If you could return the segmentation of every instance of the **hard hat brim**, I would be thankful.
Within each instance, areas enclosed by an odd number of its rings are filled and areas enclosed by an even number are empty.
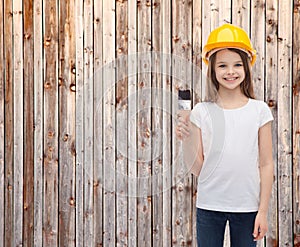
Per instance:
[[[225,42],[221,43],[220,41],[216,47],[216,44],[207,44],[204,48],[202,54],[202,58],[204,62],[204,63],[208,65],[209,61],[209,57],[216,52],[222,50],[222,49],[235,48],[243,51],[247,53],[250,59],[250,62],[252,66],[253,66],[256,60],[256,51],[253,49],[251,50],[250,51],[248,46],[242,43],[232,42]]]

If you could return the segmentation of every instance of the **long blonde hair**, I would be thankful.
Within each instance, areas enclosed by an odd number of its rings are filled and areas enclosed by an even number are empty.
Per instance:
[[[210,102],[216,102],[218,97],[219,82],[217,81],[215,72],[216,56],[217,52],[216,52],[210,56],[207,73],[206,90],[206,94],[205,101]],[[245,73],[245,79],[240,85],[242,93],[249,98],[255,99],[253,98],[255,98],[254,94],[252,76],[252,72],[251,67],[250,60],[247,54],[241,50],[233,48],[228,48],[228,50],[238,53],[241,57]]]

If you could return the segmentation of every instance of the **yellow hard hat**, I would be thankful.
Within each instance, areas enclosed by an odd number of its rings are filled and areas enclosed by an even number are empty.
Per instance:
[[[207,64],[210,56],[215,52],[222,49],[227,48],[234,48],[241,49],[249,55],[251,64],[252,66],[255,62],[256,58],[256,50],[252,46],[251,42],[246,32],[242,29],[238,27],[231,24],[225,24],[217,28],[212,31],[209,36],[206,44],[203,49],[202,56],[203,61]]]

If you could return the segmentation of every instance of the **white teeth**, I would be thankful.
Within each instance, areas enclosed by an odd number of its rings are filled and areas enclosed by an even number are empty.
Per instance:
[[[225,80],[230,81],[236,80],[238,78],[225,78]]]

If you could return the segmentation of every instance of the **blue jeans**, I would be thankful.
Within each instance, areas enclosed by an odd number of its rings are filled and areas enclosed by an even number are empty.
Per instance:
[[[254,229],[254,225],[255,219],[257,212],[243,213],[232,213],[215,211],[205,210],[197,208],[197,239],[198,247],[223,247],[224,236],[225,228],[227,220],[229,221],[230,233],[230,239],[231,247],[255,247],[257,246],[252,235]]]

